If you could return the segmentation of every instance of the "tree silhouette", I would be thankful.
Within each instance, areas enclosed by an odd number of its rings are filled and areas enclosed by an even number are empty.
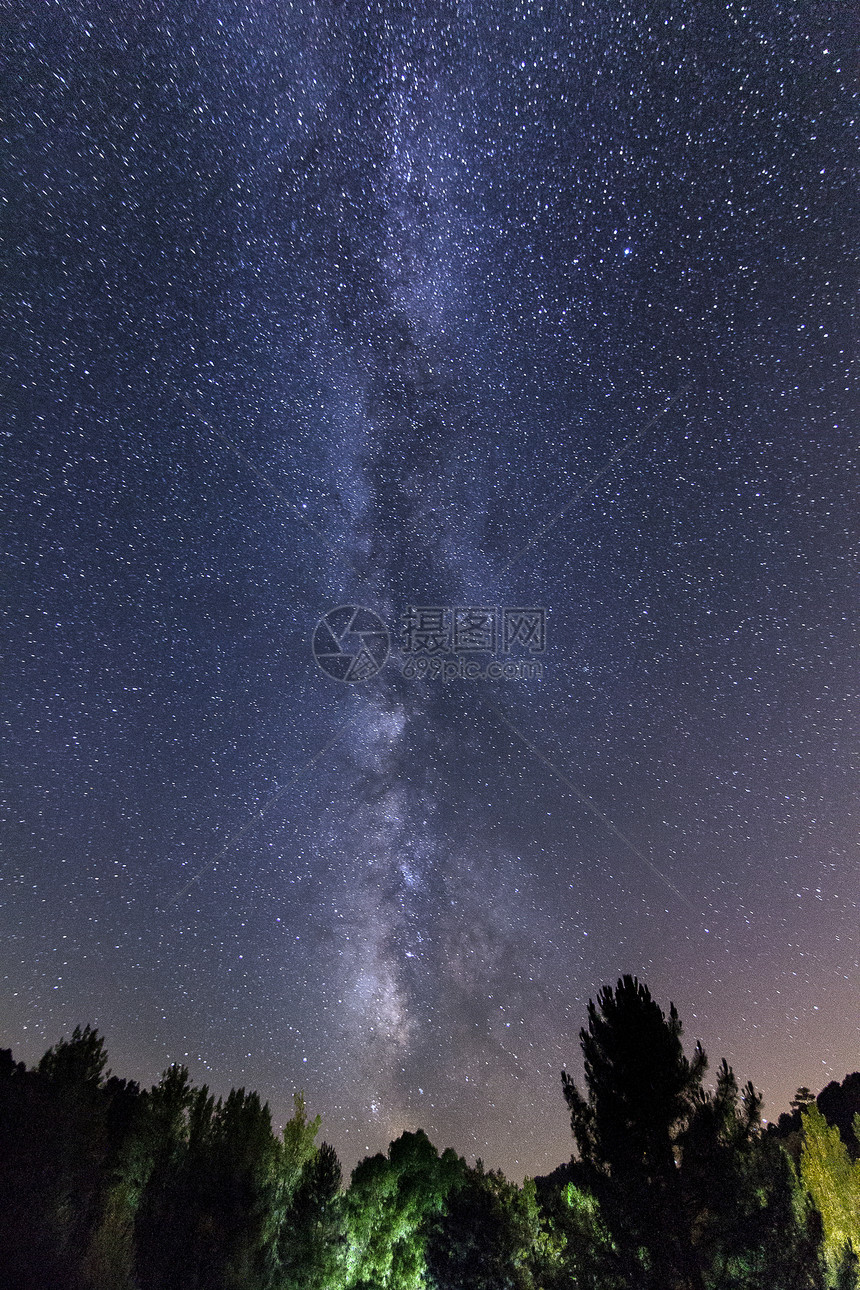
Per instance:
[[[825,1290],[858,1290],[860,1168],[846,1143],[858,1141],[860,1119],[845,1127],[860,1087],[860,1075],[830,1086],[816,1100],[800,1089],[793,1115],[802,1120],[801,1182],[777,1132],[761,1132],[761,1099],[750,1083],[742,1089],[724,1060],[711,1090],[702,1085],[707,1060],[700,1046],[685,1056],[681,1023],[673,1005],[666,1015],[641,982],[627,975],[589,1004],[582,1040],[586,1091],[562,1074],[575,1142],[575,1158],[545,1178],[516,1185],[497,1172],[471,1167],[450,1148],[440,1154],[422,1131],[403,1133],[387,1151],[359,1163],[345,1192],[334,1149],[317,1141],[321,1118],[309,1118],[302,1093],[295,1094],[293,1115],[279,1136],[259,1095],[239,1088],[216,1100],[206,1086],[194,1088],[186,1068],[173,1065],[149,1091],[109,1074],[103,1038],[89,1025],[51,1047],[33,1070],[0,1049],[0,1284],[6,1290],[487,1290]],[[822,1102],[838,1117],[838,1128],[827,1123]]]
[[[109,1180],[139,1092],[136,1085],[109,1076],[103,1038],[88,1025],[49,1049],[32,1072],[8,1059],[0,1062],[0,1260],[4,1286],[18,1290],[73,1290],[85,1284],[88,1252],[105,1206]]]
[[[579,1033],[584,1059],[587,1096],[583,1096],[566,1072],[561,1073],[583,1179],[597,1196],[617,1245],[622,1275],[662,1290],[697,1284],[691,1234],[685,1222],[677,1167],[679,1141],[697,1105],[707,1058],[698,1044],[690,1061],[683,1052],[681,1022],[673,1004],[667,1018],[644,984],[628,974],[619,980],[615,989],[606,986],[588,1006],[588,1026]]]
[[[639,1290],[755,1290],[764,1284],[811,1290],[821,1284],[817,1229],[788,1158],[776,1141],[763,1139],[760,1129],[761,1098],[749,1083],[740,1095],[732,1069],[723,1061],[713,1092],[701,1086],[708,1061],[699,1043],[688,1060],[683,1051],[681,1022],[673,1004],[666,1016],[642,983],[627,975],[589,1004],[587,1029],[581,1031],[587,1097],[564,1072],[562,1079],[578,1154],[572,1179],[594,1195],[613,1242],[606,1273]]]
[[[547,1278],[561,1263],[561,1244],[552,1241],[542,1223],[534,1183],[527,1180],[522,1188],[508,1181],[500,1171],[486,1172],[479,1160],[475,1169],[469,1169],[461,1160],[458,1178],[449,1192],[445,1208],[433,1224],[427,1248],[427,1266],[431,1285],[437,1290],[459,1290],[467,1285],[472,1290],[535,1290],[548,1284]]]
[[[749,1082],[741,1092],[731,1067],[723,1059],[714,1092],[701,1092],[687,1128],[679,1141],[679,1175],[680,1189],[692,1241],[691,1259],[697,1270],[698,1284],[744,1290],[755,1290],[764,1285],[777,1285],[783,1290],[812,1290],[822,1284],[819,1257],[820,1229],[790,1160],[777,1142],[761,1133],[761,1097]]]
[[[341,1168],[333,1148],[323,1142],[305,1162],[279,1232],[278,1243],[278,1274],[292,1290],[334,1290],[343,1285],[343,1266],[345,1253],[344,1208],[341,1190]]]

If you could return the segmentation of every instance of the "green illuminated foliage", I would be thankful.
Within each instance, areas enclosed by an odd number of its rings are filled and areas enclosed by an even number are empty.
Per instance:
[[[856,1256],[860,1248],[860,1161],[852,1161],[838,1129],[830,1126],[815,1104],[811,1102],[802,1113],[803,1134],[800,1166],[802,1179],[821,1216],[824,1234],[824,1244],[828,1265],[834,1278],[841,1277],[844,1284],[851,1284],[848,1270],[856,1264]]]

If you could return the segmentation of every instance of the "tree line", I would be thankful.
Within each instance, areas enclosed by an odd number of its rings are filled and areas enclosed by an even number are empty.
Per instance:
[[[590,1002],[583,1031],[584,1086],[562,1072],[562,1091],[571,1115],[573,1158],[546,1177],[515,1184],[479,1161],[472,1167],[450,1148],[440,1153],[422,1131],[403,1133],[386,1152],[361,1161],[345,1187],[339,1162],[297,1093],[292,1117],[278,1134],[258,1093],[235,1089],[223,1100],[192,1084],[186,1067],[172,1065],[151,1090],[109,1073],[103,1037],[89,1026],[60,1041],[31,1069],[0,1049],[0,1283],[9,1290],[763,1290],[859,1290],[860,1226],[860,1073],[813,1095],[804,1088],[776,1125],[762,1127],[760,1096],[749,1082],[742,1090],[725,1060],[706,1086],[707,1059],[700,1044],[687,1056],[675,1005],[665,1013],[642,982],[627,975]]]

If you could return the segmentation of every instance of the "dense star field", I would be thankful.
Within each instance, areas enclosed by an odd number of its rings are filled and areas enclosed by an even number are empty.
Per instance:
[[[600,985],[630,971],[677,1004],[688,1034],[763,1090],[773,1119],[801,1083],[816,1089],[858,1067],[856,421],[851,369],[857,233],[852,10],[844,4],[380,3],[267,0],[15,0],[0,20],[4,114],[2,689],[3,769],[0,1045],[31,1061],[80,1021],[99,1026],[117,1072],[151,1083],[174,1060],[216,1089],[256,1087],[282,1121],[300,1087],[347,1168],[407,1128],[519,1176],[548,1171],[572,1151],[559,1070],[579,1071],[578,1030]],[[545,650],[435,650],[404,613],[435,607],[544,609]],[[332,680],[311,652],[318,620],[340,605],[367,607],[392,633],[387,663],[361,681]],[[441,679],[428,659],[538,660],[514,676]]]

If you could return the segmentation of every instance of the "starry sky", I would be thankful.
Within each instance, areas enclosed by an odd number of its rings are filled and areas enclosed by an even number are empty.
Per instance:
[[[858,1067],[858,750],[856,385],[852,381],[858,218],[852,11],[843,3],[420,2],[315,0],[11,0],[0,19],[3,202],[2,543],[0,1042],[31,1061],[80,1021],[101,1028],[116,1072],[149,1083],[173,1060],[218,1091],[256,1087],[282,1122],[299,1087],[347,1167],[409,1128],[518,1177],[548,1171],[572,1152],[559,1071],[580,1072],[578,1034],[590,996],[628,970],[678,1006],[688,1035],[762,1088],[774,1118],[801,1082],[816,1089]],[[412,638],[399,633],[412,607],[542,607],[547,645],[530,675],[443,679],[408,667]],[[360,682],[332,680],[311,652],[317,622],[341,605],[372,609],[392,634],[387,663]]]

